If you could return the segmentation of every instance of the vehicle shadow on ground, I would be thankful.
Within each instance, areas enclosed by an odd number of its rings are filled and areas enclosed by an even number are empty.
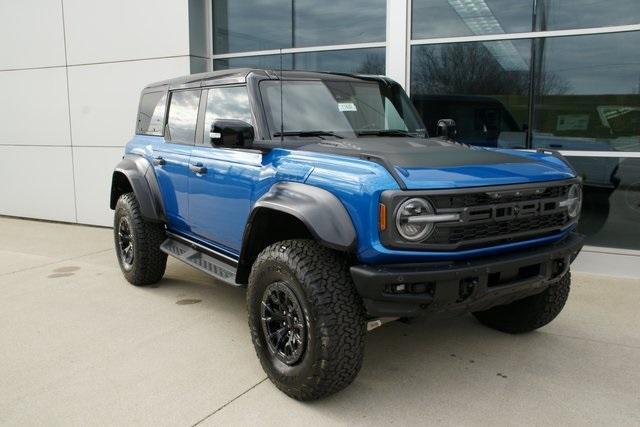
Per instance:
[[[364,412],[373,417],[384,417],[389,396],[393,395],[393,402],[413,402],[418,405],[427,398],[448,406],[447,399],[467,394],[474,389],[476,394],[484,391],[477,386],[481,384],[487,389],[502,390],[514,382],[527,378],[538,368],[527,364],[526,360],[540,353],[531,349],[553,346],[558,337],[538,332],[515,336],[494,331],[479,324],[472,315],[435,320],[419,318],[406,323],[392,322],[367,333],[364,365],[354,383],[344,391],[320,401],[304,404],[293,401],[267,382],[259,387],[270,389],[268,401],[304,405],[304,411],[319,411],[325,417],[329,411],[341,420],[361,421]],[[211,310],[226,321],[243,325],[235,331],[245,330],[246,320],[245,289],[229,287],[183,264],[171,262],[165,277],[156,288],[149,288],[145,290],[156,297],[175,299],[176,309],[185,309],[179,305],[197,304],[201,309]],[[235,337],[240,340],[249,340],[248,329],[246,335]],[[547,361],[547,355],[541,358],[544,365]],[[217,326],[211,324],[212,334]]]

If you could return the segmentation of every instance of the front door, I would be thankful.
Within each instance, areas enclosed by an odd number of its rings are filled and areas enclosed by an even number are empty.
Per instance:
[[[186,90],[171,92],[167,124],[165,128],[165,138],[153,146],[152,159],[163,199],[169,231],[188,233],[190,229],[188,222],[188,180],[190,175],[189,162],[195,139],[201,89],[195,90]]]
[[[245,225],[250,211],[254,187],[260,175],[262,153],[257,150],[225,148],[213,146],[208,134],[214,119],[237,119],[253,124],[246,86],[228,86],[209,89],[206,95],[206,106],[202,136],[195,144],[189,164],[194,171],[189,177],[189,215],[192,231],[195,235],[220,249],[235,255],[239,254]]]

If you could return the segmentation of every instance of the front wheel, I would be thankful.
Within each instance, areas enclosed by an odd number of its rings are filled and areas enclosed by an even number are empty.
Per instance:
[[[288,240],[268,246],[257,258],[250,274],[247,301],[251,334],[258,358],[271,381],[286,394],[298,400],[315,400],[336,392],[346,387],[354,380],[362,365],[366,327],[362,303],[351,280],[347,263],[339,253],[326,248],[311,240]]]
[[[562,310],[568,298],[571,280],[570,272],[567,272],[559,281],[551,285],[541,293],[517,300],[509,304],[494,307],[487,310],[472,313],[483,324],[499,331],[515,334],[529,332],[544,326],[554,320]]]

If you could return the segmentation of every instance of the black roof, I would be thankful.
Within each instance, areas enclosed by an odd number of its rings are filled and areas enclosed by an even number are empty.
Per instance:
[[[251,68],[238,68],[187,75],[153,83],[146,86],[145,90],[167,86],[171,89],[199,86],[204,86],[215,83],[244,83],[250,74],[254,74],[275,80],[279,79],[280,74],[280,70],[257,69]],[[334,73],[314,71],[282,70],[283,80],[292,79],[327,80],[328,79],[335,80],[369,80],[374,79],[378,80],[387,79],[383,76],[378,76],[357,74],[339,73]]]

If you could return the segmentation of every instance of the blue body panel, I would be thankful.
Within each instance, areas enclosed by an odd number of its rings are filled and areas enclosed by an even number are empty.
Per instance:
[[[490,255],[553,242],[563,237],[570,230],[564,230],[554,235],[525,241],[454,252],[436,252],[397,250],[384,247],[380,242],[378,228],[378,205],[381,192],[390,189],[399,189],[399,185],[384,167],[376,163],[354,157],[276,148],[263,152],[255,150],[231,150],[208,147],[169,144],[161,137],[135,136],[126,147],[127,152],[143,155],[151,161],[160,154],[164,159],[169,150],[176,154],[171,165],[155,168],[162,191],[169,230],[185,235],[235,257],[239,256],[245,224],[255,202],[277,182],[285,181],[306,183],[329,191],[341,201],[350,216],[357,234],[357,255],[360,262],[368,264],[401,263],[460,259]],[[408,189],[439,189],[512,184],[568,179],[575,175],[562,160],[549,155],[509,150],[497,150],[538,160],[534,162],[468,166],[434,169],[396,168]],[[197,175],[189,170],[189,164],[200,163],[208,169],[205,174]]]

